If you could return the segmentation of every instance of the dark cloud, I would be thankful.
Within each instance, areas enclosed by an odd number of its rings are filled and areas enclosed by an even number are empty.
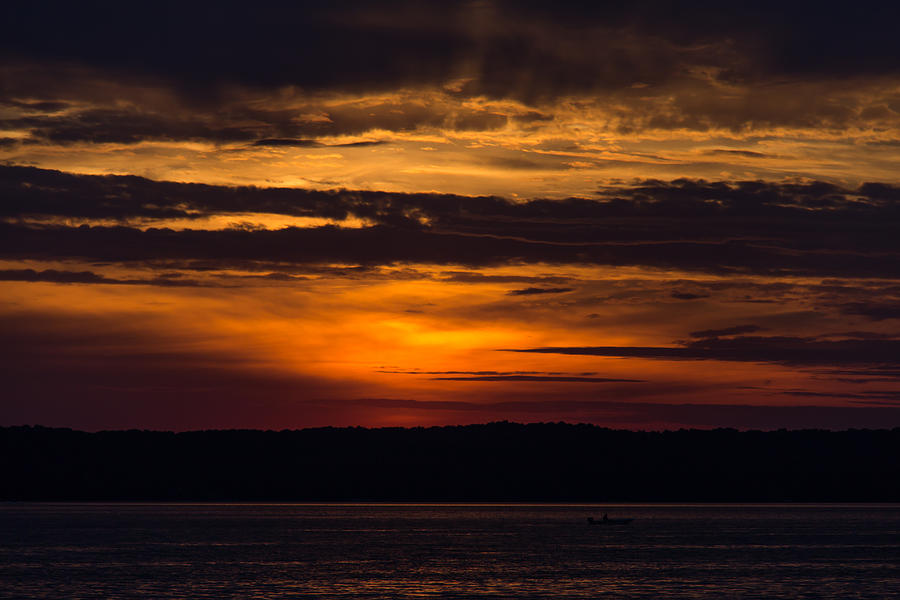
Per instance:
[[[259,126],[233,124],[226,122],[219,123],[195,116],[174,116],[138,110],[112,109],[91,109],[69,114],[46,116],[32,116],[0,121],[0,127],[11,129],[27,129],[32,137],[29,141],[38,141],[59,144],[86,143],[109,143],[132,144],[148,140],[208,140],[220,142],[248,141],[256,137]]]
[[[333,144],[327,145],[330,147],[368,147],[384,145],[390,144],[390,142],[383,140],[371,140],[369,141],[348,142],[346,143]]]
[[[4,105],[20,109],[25,112],[48,113],[56,112],[67,109],[71,106],[69,102],[53,101],[21,101],[9,100],[0,101],[0,105]]]
[[[627,86],[638,81],[669,81],[678,71],[679,61],[692,53],[664,40],[650,46],[642,33],[621,28],[626,15],[590,14],[585,27],[546,10],[528,10],[503,3],[447,2],[425,8],[417,3],[389,1],[372,3],[339,2],[326,4],[303,2],[273,10],[246,11],[218,4],[215,11],[205,7],[163,6],[136,15],[131,8],[92,10],[88,6],[76,11],[62,3],[51,10],[35,11],[24,5],[15,9],[15,20],[20,26],[0,43],[0,54],[25,60],[86,65],[124,78],[164,80],[190,98],[207,98],[229,83],[265,89],[293,84],[308,90],[386,90],[400,86],[439,85],[461,76],[471,76],[466,93],[535,98],[569,92],[589,91],[602,86]],[[42,31],[41,36],[23,35],[20,31]]]
[[[752,336],[730,338],[708,337],[684,343],[677,347],[645,347],[635,346],[613,347],[608,346],[592,347],[552,347],[504,350],[515,352],[647,358],[666,360],[709,360],[772,363],[801,367],[870,365],[876,367],[900,365],[900,340],[868,339],[824,340],[813,338],[778,336],[768,337]]]
[[[900,319],[900,302],[890,303],[876,303],[848,303],[840,306],[840,311],[844,314],[862,316],[874,321],[881,321],[889,319]]]
[[[353,142],[334,144],[327,144],[311,139],[271,138],[257,140],[251,145],[266,147],[293,147],[310,148],[333,147],[368,147],[388,144],[390,142],[378,140]]]
[[[158,182],[137,177],[83,176],[23,167],[0,167],[0,217],[7,217],[0,243],[0,254],[12,258],[81,258],[116,261],[212,261],[221,267],[244,261],[310,265],[321,262],[368,265],[422,262],[479,266],[523,263],[633,265],[731,275],[748,274],[900,278],[900,241],[893,226],[900,217],[895,186],[868,184],[852,191],[827,183],[706,182],[701,180],[652,181],[604,191],[598,199],[512,201],[496,197],[469,197],[444,194],[409,194],[341,190],[335,191],[219,186]],[[358,230],[328,227],[266,231],[173,231],[102,227],[28,226],[29,217],[47,219],[72,217],[113,219],[190,218],[240,212],[259,212],[343,220],[353,216],[375,224]],[[691,299],[701,293],[675,291],[675,298]],[[748,296],[744,301],[772,301]]]
[[[751,158],[764,158],[769,157],[769,155],[761,152],[742,150],[724,149],[713,149],[706,152],[706,154],[715,155],[722,155],[741,156]]]
[[[28,167],[0,166],[0,215],[15,218],[28,215],[117,219],[140,218],[190,218],[237,212],[266,212],[297,216],[316,216],[340,219],[347,218],[350,201],[343,201],[337,193],[279,189],[241,188],[152,181],[144,178],[132,176],[85,176]]]
[[[53,259],[74,258],[118,262],[151,261],[199,261],[208,268],[226,268],[250,262],[302,265],[333,263],[375,265],[410,263],[480,266],[526,263],[586,263],[613,265],[641,265],[728,274],[749,273],[781,274],[786,273],[857,276],[900,277],[900,257],[873,263],[865,256],[849,252],[812,254],[799,258],[790,252],[729,245],[717,246],[702,243],[630,244],[604,246],[559,244],[441,232],[413,227],[381,225],[357,229],[347,229],[330,226],[311,228],[288,228],[274,231],[234,229],[217,231],[152,229],[144,231],[126,227],[74,227],[54,226],[34,227],[0,223],[0,256],[13,259]],[[722,252],[710,253],[711,246]]]
[[[507,295],[516,296],[524,296],[548,294],[559,294],[573,291],[573,288],[546,288],[530,287],[528,288],[517,289],[507,292]]]
[[[853,384],[886,383],[897,383],[896,378],[884,377],[868,377],[846,378],[837,377],[832,379],[837,382]]]
[[[847,368],[841,369],[824,369],[815,371],[819,374],[826,375],[845,375],[859,377],[880,377],[892,379],[896,378],[900,378],[900,370],[889,368],[880,367],[878,368],[854,369]]]
[[[296,147],[300,148],[377,146],[388,142],[375,140],[330,144],[317,141],[324,136],[357,135],[373,130],[411,131],[423,128],[480,131],[497,129],[507,125],[507,116],[481,109],[410,101],[387,100],[376,106],[339,105],[330,107],[317,102],[291,110],[281,109],[248,108],[235,101],[209,112],[190,106],[154,106],[149,100],[143,105],[137,97],[132,108],[95,106],[69,110],[62,113],[30,114],[0,120],[0,129],[25,130],[31,135],[24,142],[50,144],[101,143],[133,144],[145,141],[206,141],[216,143],[234,143],[251,142],[249,147]],[[297,116],[306,113],[316,116],[311,119],[304,119]]]
[[[321,147],[325,145],[315,140],[309,139],[273,138],[266,138],[264,139],[256,140],[252,146],[282,147]]]
[[[731,336],[749,333],[753,333],[766,329],[756,325],[742,325],[727,328],[703,330],[690,332],[690,337],[697,338],[712,338],[726,336]]]
[[[37,271],[33,269],[9,269],[0,271],[0,281],[45,282],[58,283],[124,285],[145,285],[165,287],[236,287],[240,284],[274,282],[295,282],[308,280],[307,277],[277,273],[270,273],[263,275],[227,275],[205,280],[199,280],[185,277],[180,273],[162,273],[154,277],[121,279],[109,277],[89,271],[63,271],[52,269]]]
[[[270,212],[294,215],[325,211],[330,206],[362,216],[391,218],[399,214],[418,214],[442,225],[489,233],[502,224],[505,232],[554,241],[584,241],[585,234],[603,232],[609,242],[640,240],[628,226],[628,219],[636,218],[647,239],[660,240],[663,232],[669,232],[668,240],[742,238],[763,242],[785,233],[800,234],[810,221],[820,228],[832,229],[839,225],[868,225],[880,236],[877,219],[900,216],[899,187],[886,184],[865,184],[856,191],[821,182],[787,184],[758,181],[708,182],[703,180],[647,181],[633,186],[601,189],[599,200],[579,198],[551,200],[512,201],[496,197],[472,197],[443,194],[413,194],[355,191],[321,192],[300,189],[244,188],[153,181],[135,176],[85,176],[27,167],[0,166],[0,185],[4,185],[4,215],[40,212],[41,206],[58,195],[67,195],[52,207],[52,214],[71,216],[92,216],[98,202],[119,208],[121,216],[159,216],[149,209],[150,199],[163,208],[186,205],[194,212]],[[746,218],[766,218],[774,231],[764,232],[747,227]],[[830,241],[841,242],[839,234],[848,235],[853,230],[829,232]],[[605,229],[603,220],[624,219]],[[148,196],[139,204],[134,202],[135,196]],[[669,231],[673,223],[682,228],[677,232]],[[701,230],[716,226],[703,237]],[[651,221],[667,217],[673,221]],[[300,140],[304,145],[318,142]],[[552,229],[554,222],[564,227]]]
[[[710,296],[704,294],[698,294],[686,292],[673,292],[669,295],[673,298],[680,300],[692,300],[706,298]]]
[[[802,390],[789,390],[781,392],[786,395],[805,397],[820,397],[841,398],[861,400],[869,400],[877,403],[886,400],[896,401],[900,402],[900,392],[890,391],[874,391],[855,393],[843,393],[821,392]]]
[[[377,372],[384,373],[414,375],[446,375],[480,377],[512,377],[527,376],[548,377],[552,378],[557,377],[568,377],[582,378],[596,375],[596,372],[567,373],[559,372],[523,371],[430,371],[408,370],[389,370],[385,369]],[[600,378],[601,381],[630,381],[628,380],[617,380],[605,378]]]
[[[432,380],[453,381],[481,381],[504,382],[545,382],[568,383],[644,383],[645,380],[575,376],[512,375],[482,375],[480,376],[458,377],[433,377]]]
[[[11,9],[11,21],[18,24],[0,40],[0,57],[22,61],[78,64],[126,79],[166,81],[185,96],[203,100],[230,84],[264,89],[292,85],[309,90],[385,90],[403,86],[438,85],[464,76],[469,80],[459,93],[521,98],[530,101],[561,95],[667,84],[706,69],[725,82],[771,80],[785,77],[815,79],[898,73],[900,46],[892,27],[900,18],[900,9],[889,3],[858,3],[851,6],[805,2],[740,5],[701,1],[687,9],[668,0],[648,0],[617,5],[571,1],[544,3],[506,1],[476,2],[459,1],[425,5],[409,0],[374,2],[300,2],[249,11],[238,5],[158,4],[153,11],[138,11],[132,6],[74,6],[64,2],[36,7],[21,3]]]
[[[819,336],[821,338],[847,338],[870,339],[893,339],[900,338],[900,333],[875,332],[865,331],[849,331],[845,332],[824,333]]]
[[[233,278],[249,280],[262,280],[286,282],[291,282],[308,280],[308,277],[295,275],[291,275],[284,273],[275,272],[273,273],[269,273],[262,275],[252,275],[228,276]]]
[[[889,406],[900,407],[900,400],[894,401],[886,400],[888,401],[868,400],[851,400],[850,402],[854,404],[861,404],[875,406]]]
[[[485,283],[489,284],[504,283],[532,283],[541,284],[568,283],[572,278],[557,276],[535,276],[513,275],[490,275],[477,272],[471,272],[465,271],[461,272],[445,271],[441,273],[442,279],[448,281],[471,283]]]
[[[89,271],[74,272],[72,271],[60,271],[51,269],[40,271],[36,271],[32,269],[12,269],[10,270],[0,270],[0,280],[7,281],[29,281],[33,282],[40,281],[59,283],[121,283],[121,281],[113,280]]]

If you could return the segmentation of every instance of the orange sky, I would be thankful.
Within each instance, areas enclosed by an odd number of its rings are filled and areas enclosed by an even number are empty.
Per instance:
[[[456,424],[491,421],[585,421],[619,428],[900,426],[900,249],[897,232],[900,183],[900,48],[883,36],[886,15],[823,15],[815,24],[788,26],[794,8],[712,9],[700,19],[655,17],[652,10],[570,7],[515,7],[500,1],[451,3],[430,11],[402,1],[382,10],[352,3],[247,17],[224,10],[217,28],[203,28],[201,15],[154,16],[126,37],[116,28],[128,11],[101,16],[109,39],[74,34],[66,20],[91,22],[89,13],[42,16],[20,8],[22,22],[42,23],[46,44],[15,33],[0,46],[0,339],[8,377],[0,425],[34,423],[94,429]],[[851,18],[865,20],[871,36],[808,56]],[[231,42],[253,24],[256,43],[238,53]],[[154,29],[168,31],[169,45],[151,50]]]

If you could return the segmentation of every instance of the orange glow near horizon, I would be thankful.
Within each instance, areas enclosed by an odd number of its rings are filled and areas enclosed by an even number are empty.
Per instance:
[[[567,292],[534,299],[508,296],[515,283],[464,284],[441,279],[447,268],[420,266],[417,278],[396,280],[382,277],[350,281],[322,276],[287,284],[279,282],[238,288],[2,282],[4,314],[52,314],[77,338],[102,330],[109,339],[99,345],[69,350],[107,356],[150,355],[163,372],[173,360],[199,372],[225,363],[231,371],[279,383],[285,427],[299,426],[306,420],[304,404],[312,380],[313,400],[337,405],[363,397],[430,402],[462,402],[475,405],[509,402],[555,402],[563,397],[573,407],[562,411],[570,419],[593,418],[576,405],[598,401],[769,405],[813,403],[846,407],[846,400],[828,397],[803,400],[783,394],[800,389],[830,393],[842,388],[851,393],[854,386],[820,378],[816,371],[768,364],[519,353],[508,349],[556,346],[674,346],[692,330],[703,328],[706,312],[712,310],[725,322],[739,320],[747,308],[708,300],[699,312],[694,308],[672,320],[685,303],[672,300],[669,313],[655,302],[643,305],[631,303],[578,308],[617,274],[615,270],[571,268],[584,292]],[[467,412],[398,407],[375,421],[422,425],[504,419],[505,414],[486,408]],[[631,269],[625,284],[638,279],[644,289],[680,280],[676,274]],[[496,269],[494,276],[539,276],[542,267]],[[210,381],[188,384],[187,391],[203,397]],[[554,420],[550,414],[533,413],[532,419]],[[291,402],[300,401],[292,418]],[[802,327],[791,333],[803,335]]]
[[[900,425],[900,75],[893,29],[877,10],[822,10],[808,23],[794,6],[706,6],[701,14],[641,5],[515,3],[487,0],[455,3],[324,3],[262,10],[172,16],[164,11],[38,11],[14,9],[23,22],[0,43],[0,362],[9,374],[0,424],[42,423],[93,428],[301,427],[570,420],[633,428]],[[111,37],[86,35],[99,26]]]

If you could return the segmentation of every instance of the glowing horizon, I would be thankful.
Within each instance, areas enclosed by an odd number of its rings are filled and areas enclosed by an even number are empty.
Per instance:
[[[294,8],[245,16],[223,8],[216,29],[189,8],[177,22],[154,12],[131,31],[128,11],[39,14],[17,7],[22,25],[0,44],[0,340],[8,377],[0,424],[33,423],[94,429],[458,424],[491,421],[580,421],[629,428],[702,427],[900,426],[900,254],[897,206],[900,190],[900,50],[889,31],[890,15],[851,13],[865,27],[848,32],[847,16],[822,8],[816,26],[802,23],[795,7],[723,8],[673,17],[652,2],[643,7],[527,7],[498,0],[422,8],[413,3]],[[69,25],[92,20],[105,24],[108,39],[84,37]],[[822,420],[790,412],[798,407],[822,407]],[[168,33],[165,48],[149,43],[159,30]],[[830,43],[839,32],[850,40],[840,49]]]

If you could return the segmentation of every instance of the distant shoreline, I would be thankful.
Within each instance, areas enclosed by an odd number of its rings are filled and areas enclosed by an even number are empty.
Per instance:
[[[441,508],[505,508],[550,508],[554,507],[567,508],[603,509],[654,508],[733,508],[737,507],[758,508],[776,508],[782,506],[794,509],[807,507],[812,508],[870,507],[891,509],[900,507],[900,501],[888,502],[867,501],[851,502],[745,502],[741,501],[723,502],[575,502],[560,502],[510,501],[505,502],[439,501],[408,502],[394,501],[200,501],[96,500],[71,501],[57,500],[0,500],[0,506],[35,506],[46,507],[93,506],[97,507],[110,506],[192,506],[201,507],[205,506],[286,507],[354,507]]]
[[[729,429],[652,432],[613,430],[591,425],[552,423],[526,425],[502,422],[479,425],[406,429],[324,428],[287,431],[215,430],[178,433],[130,430],[89,433],[66,429],[24,426],[0,428],[0,501],[93,502],[447,504],[502,504],[723,503],[891,503],[900,501],[900,430],[852,430],[740,431]]]

